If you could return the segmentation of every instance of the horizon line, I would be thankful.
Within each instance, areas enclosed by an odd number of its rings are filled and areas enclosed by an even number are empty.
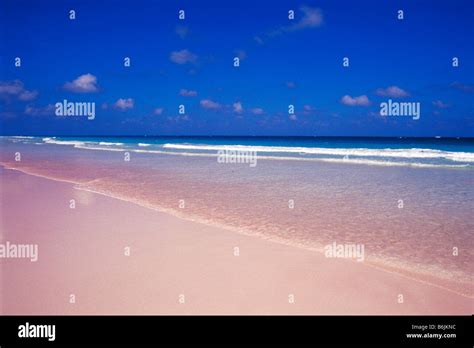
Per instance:
[[[186,137],[190,138],[194,137],[199,138],[362,138],[385,139],[455,139],[474,140],[474,137],[467,136],[374,136],[366,135],[356,136],[334,135],[320,135],[322,136],[314,135],[315,136],[309,135],[74,135],[40,134],[42,135],[34,134],[0,134],[0,137],[22,136],[35,137],[81,137],[85,138],[90,137],[105,137],[124,138],[128,137],[145,138],[164,137],[173,138]]]

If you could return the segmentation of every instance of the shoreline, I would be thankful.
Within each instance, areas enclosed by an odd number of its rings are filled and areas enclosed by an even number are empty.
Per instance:
[[[117,270],[105,281],[99,277],[76,285],[80,287],[110,289],[110,285],[124,277],[142,277],[136,286],[128,285],[130,296],[137,298],[118,308],[109,301],[100,309],[95,311],[87,305],[77,306],[50,298],[54,309],[51,313],[142,314],[148,313],[142,306],[140,283],[147,284],[146,288],[150,290],[156,286],[171,297],[166,300],[151,300],[152,314],[181,314],[188,309],[190,314],[410,314],[470,314],[472,306],[472,299],[443,288],[417,280],[416,284],[409,278],[345,259],[328,259],[317,253],[272,241],[236,233],[228,230],[191,221],[126,201],[106,196],[82,192],[88,198],[78,205],[83,213],[84,221],[78,216],[80,223],[71,232],[74,238],[54,230],[49,231],[48,241],[62,246],[71,254],[78,253],[71,238],[90,243],[92,236],[87,233],[87,221],[98,220],[96,205],[100,205],[107,213],[102,223],[112,228],[99,229],[99,243],[118,243],[120,239],[111,231],[118,228],[121,236],[130,239],[147,252],[140,256],[143,260],[130,269]],[[3,169],[2,180],[20,180],[39,192],[31,197],[32,211],[41,207],[41,197],[45,190],[53,196],[62,197],[68,203],[67,197],[78,193],[71,183],[24,173],[20,170]],[[191,297],[198,303],[180,304],[176,301],[181,287],[155,284],[146,279],[155,272],[141,273],[158,259],[165,276],[172,283],[193,284],[199,288],[190,291],[201,295]],[[25,313],[44,314],[49,312],[38,311],[38,303],[31,299],[22,303],[30,303],[19,308],[9,303],[7,294],[5,314],[16,314]],[[40,267],[42,274],[52,273],[53,284],[69,278],[62,270],[51,270],[47,263]],[[164,222],[170,225],[172,232],[157,236],[153,234],[153,226],[160,225]],[[112,223],[115,218],[128,213],[131,217],[128,227]],[[396,298],[397,290],[410,295],[411,300],[399,305]],[[2,196],[5,202],[11,202],[8,195],[20,196],[25,189],[15,184],[16,191],[5,196],[2,188]],[[157,251],[168,256],[162,259],[149,249],[153,241],[160,241]],[[217,297],[222,300],[217,303],[202,300],[219,288]],[[54,223],[64,227],[70,225],[70,218],[64,216]],[[82,275],[86,270],[76,261],[72,261],[71,267]],[[248,299],[238,285],[242,282],[242,287],[259,296]],[[176,281],[173,274],[179,270],[188,276]],[[15,279],[21,283],[19,277],[7,272],[3,279]],[[47,246],[53,257],[64,252]],[[242,257],[250,251],[255,255],[252,261]],[[239,244],[240,256],[233,256],[233,248]],[[192,262],[203,263],[205,269],[196,269]],[[101,258],[88,252],[89,257],[101,263]],[[288,303],[288,295],[294,293],[295,303]],[[24,271],[34,277],[31,270],[23,265]],[[324,286],[320,282],[320,278],[333,285]],[[179,253],[184,249],[189,253],[181,258]],[[139,216],[147,216],[147,223],[140,221]],[[15,288],[9,288],[6,292],[16,294]],[[57,205],[48,195],[49,205]],[[227,282],[221,284],[220,277],[226,278]],[[360,303],[351,303],[356,298],[360,298]],[[415,293],[422,297],[413,301]],[[171,262],[179,267],[165,266]],[[376,288],[368,291],[367,284]],[[91,303],[97,302],[97,298],[90,298]],[[160,276],[156,275],[157,282],[161,283]],[[137,252],[132,246],[132,256]],[[94,271],[98,264],[91,264]],[[207,289],[203,295],[201,287]],[[107,258],[115,258],[106,253]],[[369,278],[366,285],[363,280]],[[16,290],[23,291],[21,286]]]
[[[164,214],[189,222],[203,225],[254,238],[258,238],[265,241],[317,253],[323,255],[323,251],[317,248],[304,245],[298,243],[275,237],[267,238],[245,230],[215,222],[202,219],[181,213],[174,210],[161,207],[157,207],[152,205],[122,197],[113,194],[102,192],[84,187],[79,187],[75,185],[87,185],[87,183],[82,183],[63,179],[59,179],[39,174],[28,172],[22,169],[10,167],[4,163],[0,163],[0,168],[2,167],[8,170],[18,171],[20,173],[40,178],[69,184],[73,185],[73,189],[103,196],[109,198],[119,200],[126,203],[133,204],[140,207]],[[373,268],[377,270],[402,277],[408,280],[410,280],[441,289],[474,301],[474,296],[462,292],[429,280],[432,276],[428,274],[418,273],[404,269],[399,269],[390,265],[382,265],[372,262],[363,262],[362,265]],[[353,262],[353,260],[341,258],[347,262]]]

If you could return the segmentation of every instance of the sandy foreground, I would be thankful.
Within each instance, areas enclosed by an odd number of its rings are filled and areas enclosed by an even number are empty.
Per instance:
[[[0,186],[1,210],[0,243],[38,244],[39,252],[37,263],[26,259],[0,259],[0,314],[473,314],[473,300],[447,290],[349,260],[327,258],[322,254],[280,244],[182,219],[123,201],[97,194],[74,189],[73,184],[41,178],[2,168]],[[77,201],[75,209],[70,208],[70,199]],[[403,303],[398,303],[399,294],[403,295]],[[130,247],[130,255],[126,256],[126,247]],[[70,303],[72,294],[76,303]],[[237,246],[240,254],[234,255]]]

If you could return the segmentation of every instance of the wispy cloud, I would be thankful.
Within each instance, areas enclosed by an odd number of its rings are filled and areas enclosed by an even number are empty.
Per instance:
[[[259,36],[254,36],[254,39],[258,44],[263,45],[264,43],[263,39]]]
[[[76,93],[93,93],[98,91],[97,77],[89,73],[87,73],[78,77],[74,80],[70,82],[66,82],[63,87],[67,90]]]
[[[54,115],[55,113],[55,108],[53,104],[48,104],[47,106],[43,107],[37,107],[31,106],[29,105],[25,107],[24,113],[31,116],[45,116]]]
[[[385,97],[400,98],[409,96],[409,93],[399,87],[395,86],[390,86],[386,88],[378,88],[375,92],[377,95]]]
[[[462,91],[468,93],[474,93],[474,85],[464,84],[459,82],[455,82],[451,84],[451,87]]]
[[[19,80],[15,80],[13,81],[0,81],[0,97],[5,98],[15,98],[21,101],[30,101],[34,99],[38,96],[38,91],[30,91],[25,89],[23,83]]]
[[[296,88],[296,83],[292,81],[287,81],[286,84],[287,87],[291,89]]]
[[[184,64],[191,63],[195,64],[197,62],[198,56],[186,49],[182,49],[184,50],[170,52],[172,53],[170,55],[170,60],[175,63],[180,65]]]
[[[323,23],[323,16],[321,10],[318,8],[314,8],[307,6],[300,6],[300,10],[303,14],[301,20],[296,23],[285,28],[286,31],[292,31],[304,29],[309,28],[320,27]]]
[[[178,36],[182,39],[185,39],[189,32],[189,31],[188,27],[180,25],[177,26],[175,31]]]
[[[243,50],[239,49],[238,50],[234,50],[236,51],[234,52],[236,56],[237,57],[241,60],[243,60],[247,57],[247,53]]]
[[[36,98],[38,94],[38,92],[36,91],[30,91],[26,90],[24,91],[18,95],[18,99],[22,101],[30,101]]]
[[[302,6],[299,8],[300,14],[295,17],[301,19],[293,21],[295,22],[287,26],[283,26],[275,30],[269,32],[266,36],[271,37],[277,36],[289,32],[293,32],[305,29],[313,28],[317,28],[323,24],[323,15],[321,9],[307,6]]]
[[[200,103],[201,107],[205,108],[206,109],[217,109],[221,108],[221,106],[220,104],[209,99],[203,99],[205,100],[201,100]]]
[[[264,109],[262,108],[252,108],[254,109],[250,109],[250,112],[256,115],[260,115],[264,114]]]
[[[128,98],[124,99],[125,98],[120,98],[113,104],[114,108],[119,110],[121,111],[125,111],[133,108],[134,106],[134,101],[132,98]]]
[[[164,108],[155,108],[153,112],[155,115],[159,115],[163,114],[164,110]]]
[[[178,122],[185,121],[189,121],[190,119],[191,118],[187,115],[179,115],[177,116],[173,116],[175,117],[170,116],[166,118],[168,122],[176,123]]]
[[[314,112],[317,110],[312,106],[307,104],[303,106],[303,113],[305,114],[309,114]]]
[[[302,114],[305,115],[316,115],[318,112],[317,108],[314,107],[308,104],[304,104],[306,105],[303,105],[303,109]]]
[[[194,90],[180,89],[179,94],[181,96],[188,97],[192,97],[197,96],[198,92]]]
[[[451,106],[448,104],[443,103],[441,100],[437,100],[432,102],[433,106],[438,107],[436,108],[443,109],[448,108]]]
[[[366,95],[362,95],[357,97],[352,97],[348,95],[346,95],[341,98],[341,103],[345,105],[352,106],[366,106],[370,105],[370,102],[367,96]]]

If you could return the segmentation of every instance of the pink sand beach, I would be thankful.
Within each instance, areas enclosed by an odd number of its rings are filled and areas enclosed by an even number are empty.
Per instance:
[[[346,259],[330,259],[319,253],[185,220],[131,203],[98,194],[75,189],[73,184],[25,174],[18,171],[1,169],[1,237],[3,242],[37,243],[39,247],[38,261],[32,262],[26,259],[1,259],[1,314],[12,314],[471,314],[473,299],[445,289]],[[76,199],[76,209],[70,209],[70,199]],[[399,294],[403,294],[403,303],[398,303]],[[75,303],[70,303],[71,295],[75,295]],[[124,254],[128,246],[130,251],[129,257]],[[237,246],[240,253],[234,254]]]

